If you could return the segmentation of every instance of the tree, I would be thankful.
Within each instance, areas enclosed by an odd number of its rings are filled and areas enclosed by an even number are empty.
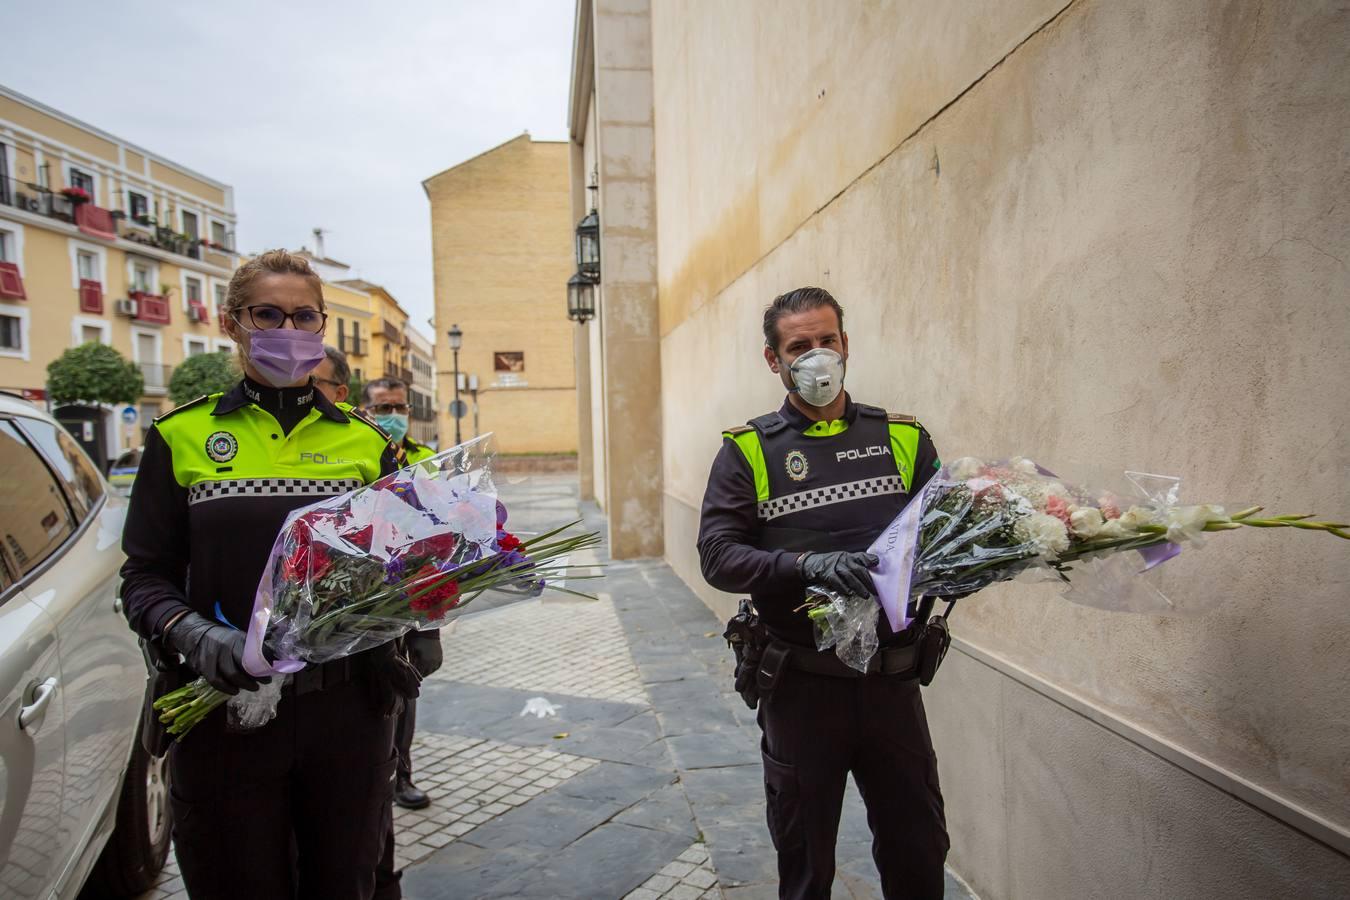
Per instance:
[[[100,343],[87,343],[66,351],[48,365],[48,395],[53,403],[99,403],[116,404],[136,402],[143,393],[144,379],[139,368],[111,347]]]
[[[175,369],[168,386],[170,400],[176,404],[183,404],[202,396],[229,390],[239,378],[227,351],[193,355]]]

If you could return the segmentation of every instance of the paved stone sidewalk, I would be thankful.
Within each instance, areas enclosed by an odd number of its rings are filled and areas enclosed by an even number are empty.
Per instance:
[[[426,810],[396,812],[397,856],[404,869],[404,895],[412,900],[527,898],[767,900],[777,896],[775,858],[764,821],[763,785],[754,715],[731,690],[730,653],[721,637],[722,623],[659,561],[609,563],[605,579],[576,585],[601,593],[598,602],[562,596],[472,606],[442,632],[446,665],[423,684],[414,754],[415,780],[434,800]],[[540,531],[585,514],[587,528],[604,530],[598,511],[577,504],[575,479],[553,476],[500,486],[518,532]],[[879,898],[863,806],[851,784],[839,837],[835,898]],[[181,883],[173,867],[146,900],[181,900]],[[972,896],[949,875],[947,897]]]

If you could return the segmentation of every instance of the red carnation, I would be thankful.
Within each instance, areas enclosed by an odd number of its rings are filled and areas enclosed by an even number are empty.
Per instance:
[[[498,546],[501,551],[510,552],[518,549],[524,544],[515,535],[503,532],[502,536],[498,541]]]
[[[457,542],[456,536],[452,531],[415,541],[409,548],[406,555],[414,557],[428,557],[438,560],[447,560],[452,556]]]
[[[283,561],[283,575],[289,582],[315,581],[323,577],[333,565],[325,547],[321,545],[315,546],[305,542],[299,542],[292,553]]]
[[[429,619],[439,619],[450,609],[457,605],[459,601],[459,585],[457,581],[449,580],[424,591],[412,599],[410,606],[413,611],[427,613]]]
[[[361,550],[368,552],[371,547],[371,543],[373,539],[373,525],[366,525],[365,527],[355,530],[344,532],[341,535],[344,539]]]

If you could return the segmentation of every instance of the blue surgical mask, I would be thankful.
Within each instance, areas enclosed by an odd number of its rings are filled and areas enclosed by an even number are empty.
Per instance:
[[[374,416],[374,422],[388,433],[395,443],[401,443],[407,434],[409,427],[409,417],[405,414],[390,413]]]

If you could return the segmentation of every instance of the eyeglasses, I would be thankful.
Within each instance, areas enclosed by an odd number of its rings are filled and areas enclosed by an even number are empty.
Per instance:
[[[325,384],[330,385],[336,388],[343,386],[343,382],[335,380],[316,377],[312,378],[316,384]]]
[[[378,415],[399,414],[407,414],[410,408],[407,404],[382,403],[368,406],[368,410],[373,413]]]
[[[254,329],[265,330],[274,330],[283,327],[288,319],[293,323],[296,329],[312,333],[322,332],[326,324],[327,314],[319,310],[306,307],[288,313],[275,305],[257,305],[244,308]]]

